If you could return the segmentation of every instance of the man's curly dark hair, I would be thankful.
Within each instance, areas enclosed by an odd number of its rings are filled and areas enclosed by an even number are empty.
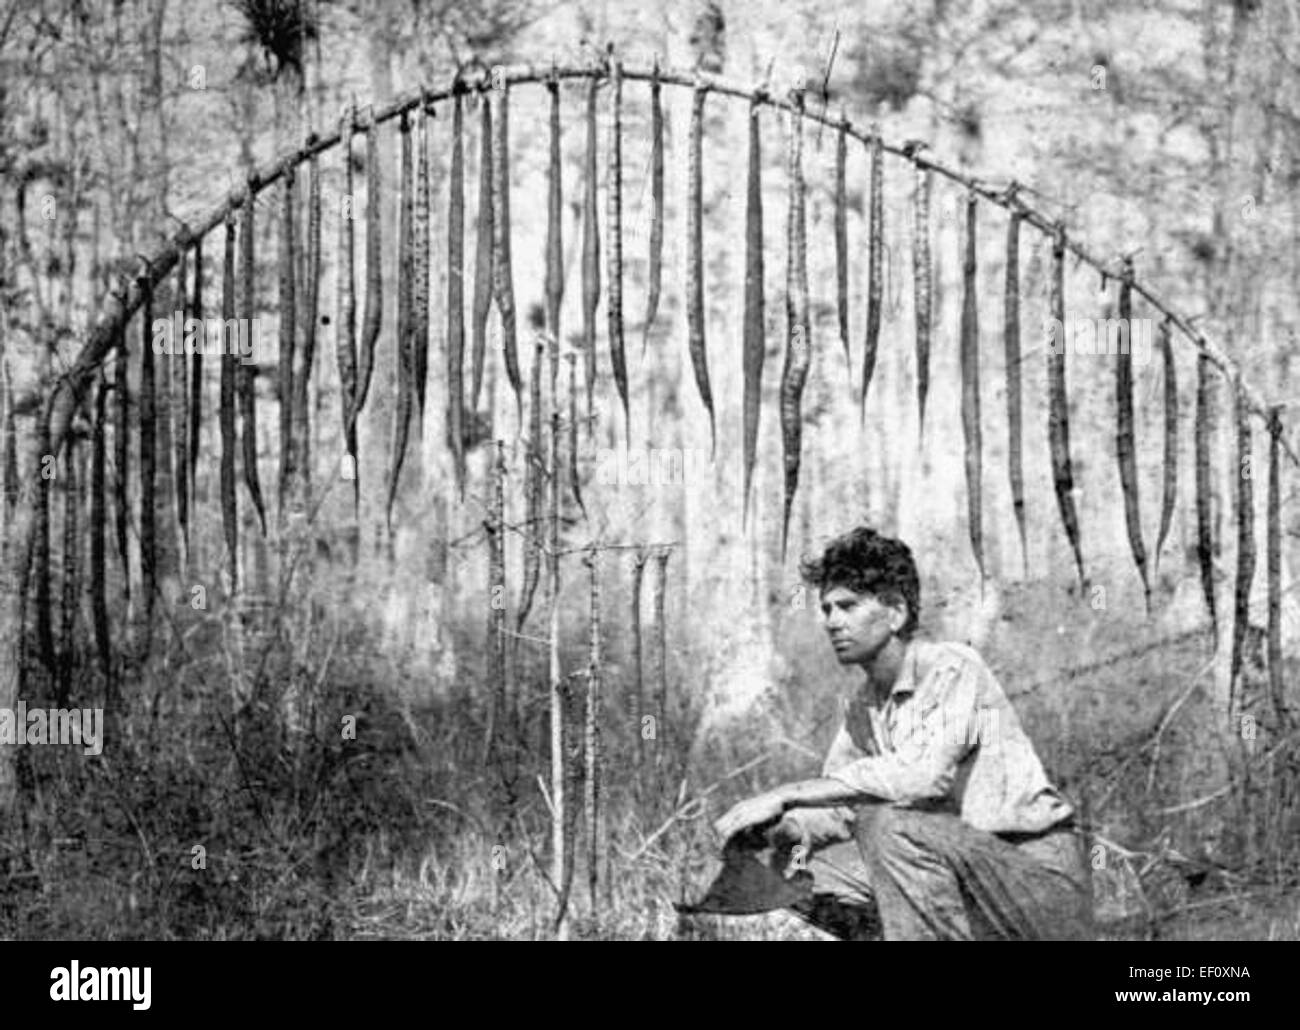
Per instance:
[[[910,639],[918,627],[920,604],[919,576],[910,549],[900,540],[882,535],[868,526],[859,526],[833,539],[818,558],[805,558],[799,567],[804,581],[822,593],[834,587],[844,587],[860,593],[871,593],[887,603],[907,602],[908,616],[897,635],[904,640]]]

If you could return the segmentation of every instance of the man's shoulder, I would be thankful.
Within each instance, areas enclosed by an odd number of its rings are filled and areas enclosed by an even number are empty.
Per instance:
[[[947,670],[964,671],[971,668],[982,670],[987,669],[987,664],[981,654],[973,647],[967,644],[949,640],[917,640],[913,643],[917,650],[917,674],[922,678]]]

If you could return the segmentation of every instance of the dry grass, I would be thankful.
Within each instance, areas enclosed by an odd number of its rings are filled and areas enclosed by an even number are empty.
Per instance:
[[[173,638],[191,640],[190,651],[163,654],[137,678],[124,726],[97,761],[57,748],[26,748],[20,754],[24,808],[0,836],[0,932],[10,938],[296,938],[540,939],[552,936],[557,895],[548,880],[546,808],[533,779],[546,765],[543,705],[530,706],[511,818],[502,823],[499,785],[482,763],[485,690],[470,678],[450,696],[416,702],[400,660],[382,653],[360,621],[340,628],[326,669],[315,644],[298,649],[314,662],[270,661],[249,709],[232,711],[228,646],[198,623]],[[1198,773],[1188,756],[1203,738],[1191,679],[1204,662],[1203,645],[1192,639],[1023,694],[1016,703],[1053,776],[1083,807],[1103,849],[1095,877],[1105,939],[1300,939],[1296,753],[1289,749],[1218,800],[1172,816],[1158,811],[1194,796]],[[821,717],[828,695],[790,685],[773,718],[699,744],[699,711],[680,703],[661,729],[661,765],[636,769],[636,742],[617,676],[610,676],[606,712],[606,820],[600,920],[591,919],[584,867],[576,870],[569,909],[571,937],[607,939],[828,939],[789,915],[702,921],[680,927],[672,904],[703,889],[715,867],[711,820],[740,795],[810,772],[831,728]],[[1029,590],[1008,604],[1005,630],[985,651],[1013,694],[1034,682],[1035,665],[1023,643],[1052,635],[1037,612],[1060,610]],[[787,640],[792,667],[821,668],[820,641],[812,636]],[[324,614],[293,613],[296,639],[323,637]],[[1135,628],[1106,640],[1110,653],[1141,644],[1150,632]],[[342,716],[357,717],[356,740],[341,739]],[[617,670],[621,641],[614,637],[607,654]],[[723,777],[762,755],[768,758],[728,780]],[[205,867],[194,868],[194,847],[205,848]],[[801,751],[770,735],[775,724]],[[1168,719],[1171,703],[1185,693],[1189,700]],[[524,693],[545,697],[540,677]],[[702,803],[681,807],[718,782]],[[475,653],[472,633],[460,653]],[[1157,748],[1150,732],[1164,724]]]

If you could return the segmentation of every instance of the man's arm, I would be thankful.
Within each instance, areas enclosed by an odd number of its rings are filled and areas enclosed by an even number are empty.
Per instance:
[[[947,796],[952,788],[958,766],[973,744],[980,670],[976,663],[945,666],[931,674],[943,678],[927,690],[925,714],[902,720],[896,732],[894,750],[833,764],[832,758],[845,756],[846,728],[837,737],[821,778],[782,785],[736,805],[715,824],[724,840],[743,829],[775,822],[791,808],[806,809],[794,817],[796,823],[810,832],[815,822],[826,822],[824,830],[847,840],[846,816],[852,816],[847,806],[872,801],[903,803]]]
[[[894,732],[894,748],[877,755],[863,757],[825,774],[827,779],[838,781],[857,802],[871,798],[902,804],[946,797],[952,790],[958,767],[976,741],[977,704],[981,667],[973,662],[963,662],[938,669],[931,675],[941,677],[934,685],[926,684],[926,699],[916,698],[922,705],[900,721]],[[791,796],[816,799],[840,796],[829,786],[803,789]],[[826,804],[822,799],[796,803],[801,804]]]
[[[820,808],[858,804],[881,799],[876,796],[866,793],[836,778],[824,777],[786,784],[776,788],[786,810],[798,808]]]
[[[782,821],[790,827],[786,835],[795,837],[807,847],[815,848],[839,841],[846,841],[852,839],[853,809],[837,801],[823,803],[810,801],[806,804],[787,804],[783,797],[783,806],[787,811]],[[819,778],[786,785],[777,790],[788,791],[813,783],[826,783],[825,777],[865,756],[864,752],[853,742],[846,725],[842,723],[830,746]]]
[[[716,822],[716,829],[725,840],[738,831],[782,820],[776,834],[787,843],[802,842],[810,848],[852,838],[852,808],[838,807],[839,801],[809,802],[797,813],[786,811],[794,806],[787,802],[786,792],[810,783],[826,783],[824,777],[864,757],[865,753],[854,742],[845,724],[841,724],[824,761],[821,778],[782,785],[738,803]],[[842,790],[845,785],[835,783]]]
[[[805,810],[785,818],[791,829],[797,829],[811,846],[850,837],[851,809],[839,806],[871,800],[870,796],[835,778],[819,778],[785,784],[738,803],[716,822],[715,827],[724,840],[750,827],[761,827],[775,822],[792,808],[800,808]]]

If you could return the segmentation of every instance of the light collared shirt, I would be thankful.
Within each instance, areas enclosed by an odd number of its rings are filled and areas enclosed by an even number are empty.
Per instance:
[[[914,640],[908,643],[898,676],[886,699],[878,698],[866,680],[851,698],[841,699],[844,720],[831,745],[823,767],[823,777],[836,779],[862,795],[862,802],[877,800],[907,807],[953,812],[975,827],[994,833],[1040,833],[1066,820],[1074,813],[1070,804],[1053,787],[1004,690],[976,650],[960,643]],[[851,836],[851,807],[797,809],[796,819],[816,843]]]

